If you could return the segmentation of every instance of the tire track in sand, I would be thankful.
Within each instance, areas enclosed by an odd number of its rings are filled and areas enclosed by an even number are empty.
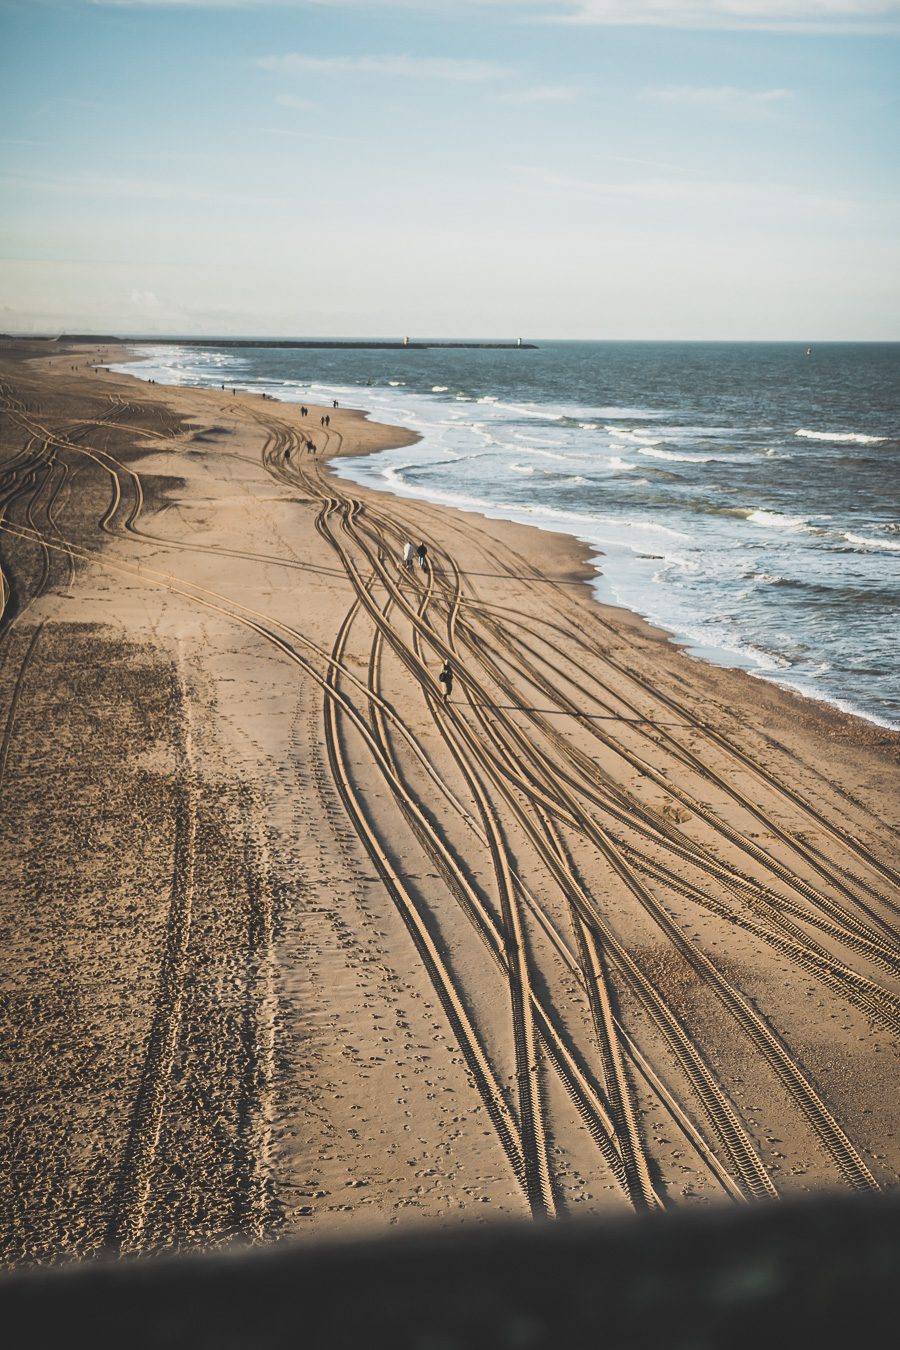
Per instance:
[[[184,668],[183,648],[179,642],[177,687],[181,706],[179,771],[175,781],[176,800],[173,880],[155,1012],[147,1043],[144,1065],[120,1172],[115,1211],[107,1241],[122,1254],[140,1250],[167,1093],[182,1025],[185,973],[192,918],[197,824],[196,818],[194,752],[188,691]]]

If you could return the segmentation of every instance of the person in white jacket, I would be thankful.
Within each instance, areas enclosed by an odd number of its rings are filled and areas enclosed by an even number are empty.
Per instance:
[[[407,568],[411,568],[413,564],[413,545],[408,541],[404,544],[403,551],[403,558],[404,564]]]

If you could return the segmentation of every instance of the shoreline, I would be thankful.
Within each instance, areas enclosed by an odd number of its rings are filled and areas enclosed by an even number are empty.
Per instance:
[[[893,739],[900,756],[900,729],[887,721],[845,705],[839,699],[793,686],[755,667],[751,658],[722,648],[706,647],[687,636],[681,636],[635,610],[602,597],[597,588],[603,584],[602,560],[608,555],[596,546],[567,529],[558,530],[535,522],[518,519],[498,508],[465,507],[411,491],[406,495],[334,473],[338,483],[351,481],[359,491],[400,501],[422,502],[432,508],[472,515],[485,522],[503,523],[568,541],[574,566],[580,571],[578,581],[591,586],[593,601],[603,612],[627,617],[628,622],[643,626],[654,638],[664,640],[686,660],[743,677],[778,691],[790,700],[798,700],[802,708],[816,707],[837,720],[844,734],[858,726],[861,738],[867,741],[881,734]],[[415,444],[422,439],[421,433],[401,425],[372,421],[370,412],[361,408],[342,407],[341,413],[357,415],[371,428],[383,428],[384,436],[364,447],[332,457],[336,459],[364,459],[383,451]],[[297,403],[271,395],[256,395],[246,387],[242,392],[248,398],[267,398],[287,408],[294,408]],[[142,355],[123,344],[121,350],[128,356],[112,358],[115,364],[142,360]],[[214,388],[210,386],[158,385],[176,392],[186,389]],[[326,405],[315,405],[315,411],[330,411]],[[140,375],[131,375],[141,384],[148,383]]]
[[[661,630],[594,599],[587,550],[570,537],[348,485],[333,474],[335,457],[405,435],[356,411],[301,409],[254,395],[156,385],[87,367],[113,349],[44,362],[0,345],[3,613],[0,617],[1,792],[0,921],[9,952],[0,980],[10,1089],[0,1104],[0,1187],[12,1196],[0,1262],[13,1265],[295,1239],[304,1242],[438,1226],[704,1208],[833,1190],[900,1188],[900,1131],[889,1063],[897,1027],[897,738],[746,676],[684,656]],[[426,543],[426,562],[404,566],[403,543]]]

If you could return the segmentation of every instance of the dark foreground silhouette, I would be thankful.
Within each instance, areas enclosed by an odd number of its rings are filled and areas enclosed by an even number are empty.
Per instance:
[[[95,1350],[165,1346],[169,1350],[318,1347],[378,1350],[497,1350],[503,1346],[529,1350],[623,1350],[724,1347],[728,1350],[772,1350],[772,1346],[872,1345],[875,1329],[890,1326],[900,1268],[900,1199],[835,1197],[809,1201],[602,1223],[586,1222],[465,1228],[340,1244],[297,1244],[211,1255],[109,1262],[8,1274],[0,1280],[0,1313],[9,1345],[89,1345]]]

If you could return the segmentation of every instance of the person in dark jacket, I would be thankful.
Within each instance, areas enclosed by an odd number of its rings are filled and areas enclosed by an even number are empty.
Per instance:
[[[438,679],[443,691],[443,698],[445,703],[449,700],[453,687],[453,672],[451,664],[448,658],[444,663],[439,674]]]
[[[423,542],[419,544],[417,551],[417,555],[419,563],[422,568],[426,567],[427,551],[427,545]]]

